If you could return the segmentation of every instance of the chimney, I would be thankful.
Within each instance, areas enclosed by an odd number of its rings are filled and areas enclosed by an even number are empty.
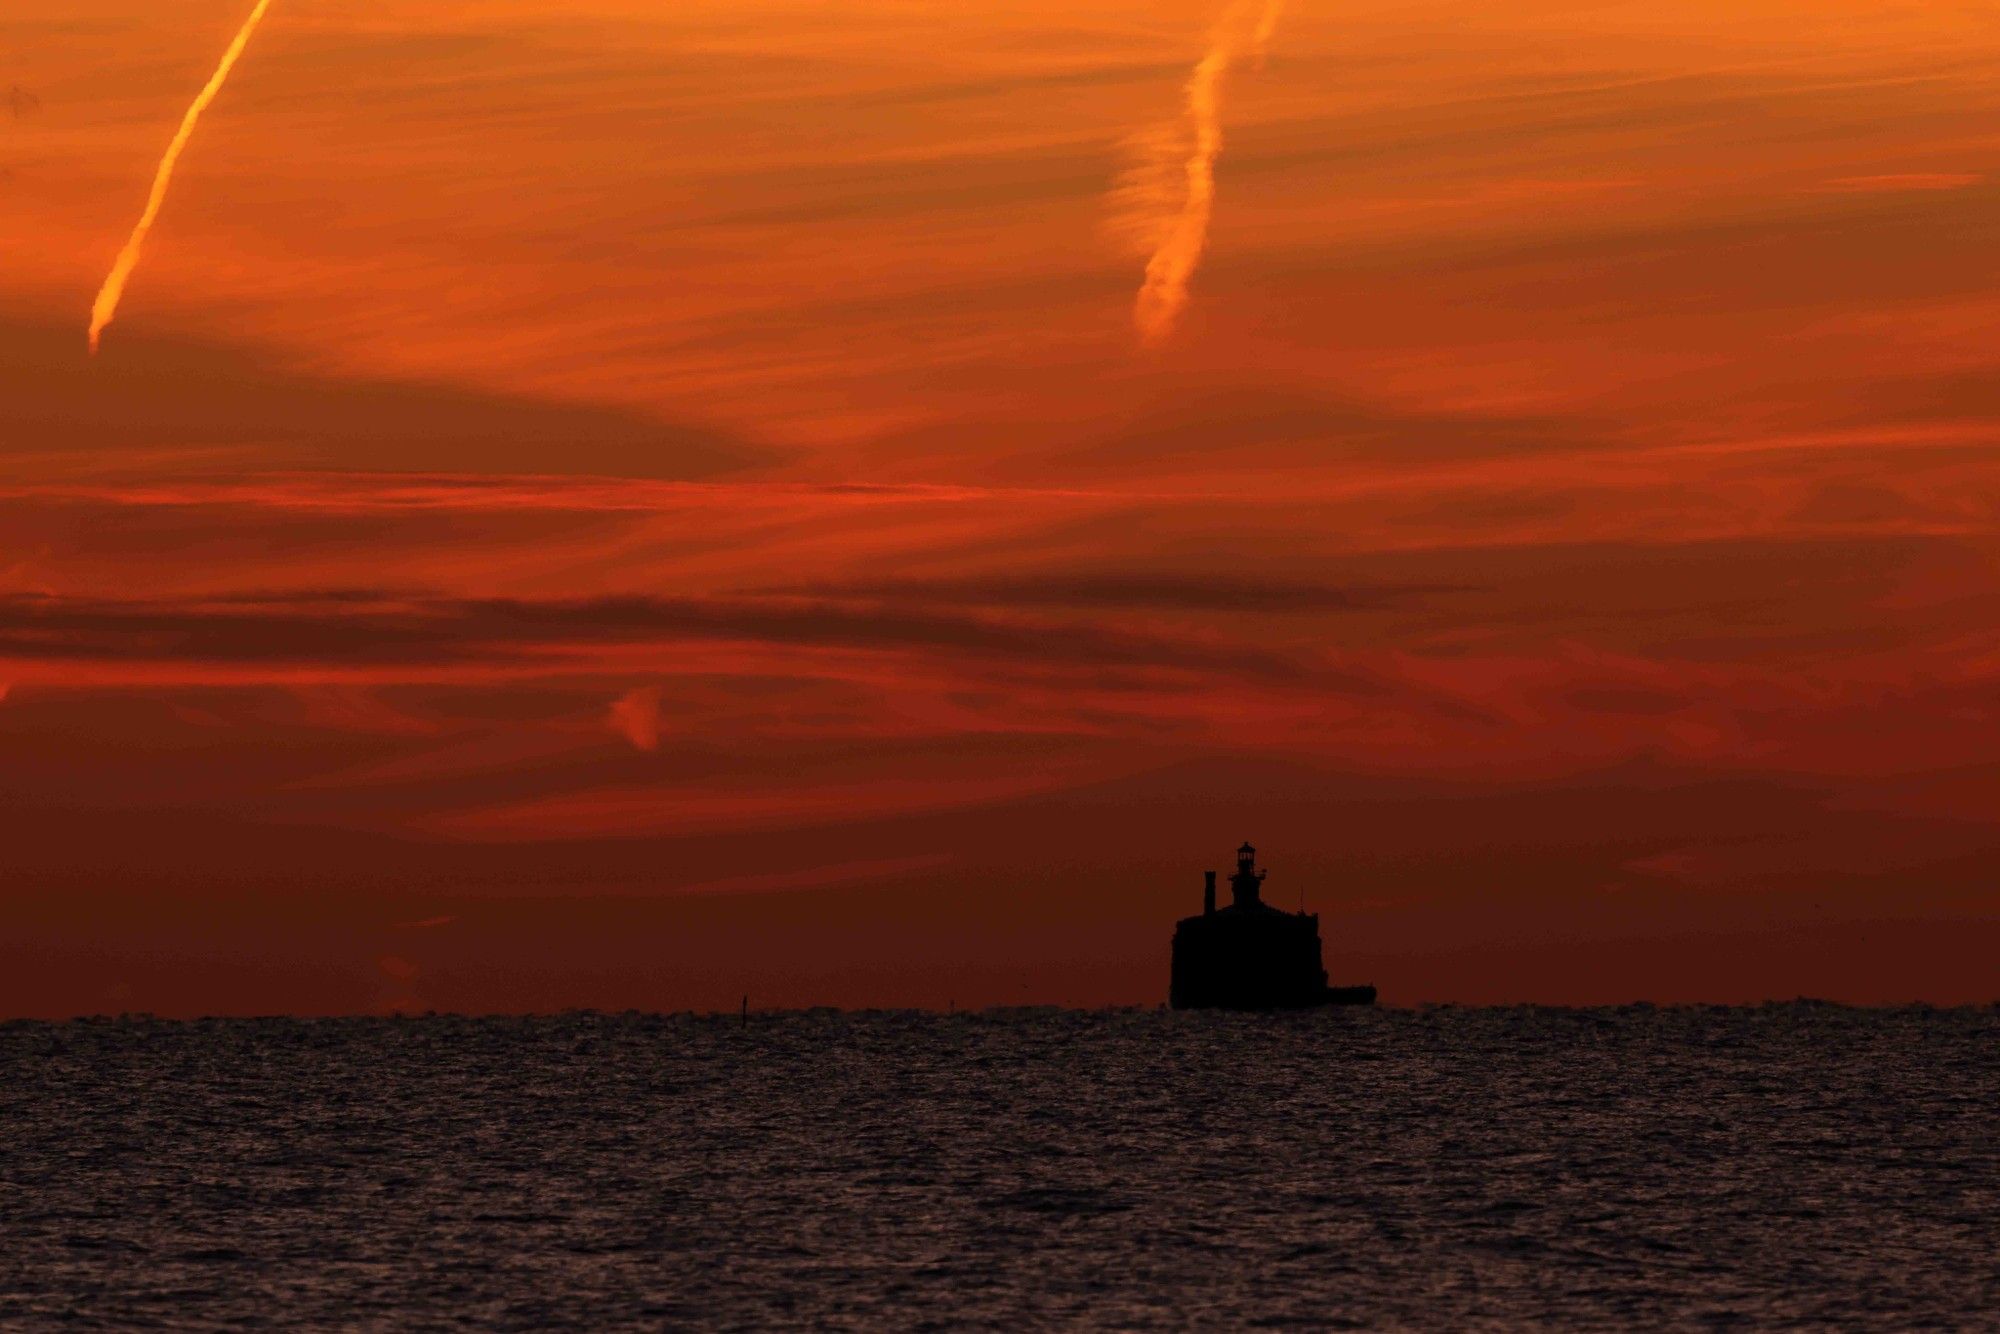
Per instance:
[[[1213,870],[1205,872],[1204,915],[1212,915],[1216,909],[1216,887],[1217,873]]]

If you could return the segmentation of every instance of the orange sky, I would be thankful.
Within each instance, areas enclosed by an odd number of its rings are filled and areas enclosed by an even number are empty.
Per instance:
[[[75,0],[59,16],[0,17],[0,270],[0,1014],[671,1006],[1158,1001],[1171,922],[1245,834],[1267,848],[1273,898],[1322,911],[1333,972],[1415,1000],[1992,999],[2000,992],[2000,467],[2000,24],[1986,7],[1906,3],[1289,3],[1262,67],[1239,55],[1224,82],[1213,220],[1174,335],[1154,348],[1134,336],[1133,299],[1185,176],[1183,89],[1228,6],[1214,3],[711,3],[278,0],[192,141],[100,357],[84,355],[88,310],[176,124],[250,6]]]

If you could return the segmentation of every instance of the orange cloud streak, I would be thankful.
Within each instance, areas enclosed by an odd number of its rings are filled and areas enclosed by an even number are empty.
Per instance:
[[[659,744],[661,689],[657,686],[636,688],[617,699],[609,709],[608,724],[638,750],[649,753],[656,751]]]
[[[1188,300],[1189,285],[1206,246],[1215,193],[1214,167],[1222,149],[1221,110],[1223,82],[1243,40],[1244,6],[1229,9],[1213,31],[1208,51],[1197,64],[1186,86],[1186,112],[1194,143],[1185,164],[1185,195],[1178,216],[1169,227],[1149,260],[1134,309],[1134,322],[1142,343],[1155,346],[1170,336]],[[1282,0],[1267,0],[1247,41],[1260,64],[1282,11]]]
[[[214,73],[189,106],[157,168],[145,207],[98,293],[94,303],[88,335],[90,354],[96,356],[104,328],[112,322],[127,282],[137,264],[146,239],[162,207],[178,161],[190,139],[201,114],[215,100],[272,0],[259,0],[225,52]]]

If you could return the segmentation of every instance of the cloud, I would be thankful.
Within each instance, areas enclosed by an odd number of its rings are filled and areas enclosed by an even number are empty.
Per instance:
[[[1832,193],[1884,193],[1945,191],[1963,189],[1983,182],[1986,178],[1983,173],[1960,173],[1928,172],[1924,173],[1900,173],[1836,178],[1822,182],[1816,189]]]
[[[1088,572],[973,576],[956,578],[855,581],[836,586],[804,586],[788,591],[831,598],[869,598],[895,602],[968,606],[1092,609],[1113,608],[1182,611],[1265,613],[1366,611],[1401,605],[1423,597],[1469,591],[1460,585],[1340,585],[1274,578],[1139,571]]]
[[[774,461],[778,452],[706,426],[659,420],[622,408],[564,404],[436,384],[314,374],[252,349],[122,334],[117,357],[87,363],[76,351],[75,330],[0,319],[0,455],[67,454],[95,460],[116,449],[163,456],[191,448],[270,466],[355,468],[399,471],[497,470],[544,474],[593,472],[647,478],[693,478]]]
[[[1582,687],[1568,691],[1561,699],[1564,704],[1581,712],[1629,716],[1658,716],[1672,713],[1686,707],[1690,701],[1683,695],[1662,690],[1624,685],[1605,684]]]
[[[612,597],[559,600],[406,598],[383,592],[374,602],[343,601],[117,601],[30,596],[0,597],[0,658],[24,662],[185,663],[346,666],[507,664],[535,666],[552,674],[602,672],[611,664],[590,658],[589,650],[708,640],[869,650],[922,650],[1070,666],[1198,669],[1277,677],[1296,676],[1301,665],[1279,654],[1119,628],[1044,624],[1026,620],[919,608],[873,607],[799,597],[711,598]]]
[[[297,721],[305,726],[353,733],[357,732],[391,736],[424,737],[437,735],[442,729],[435,721],[413,715],[390,705],[365,688],[328,682],[324,684],[303,684],[292,687],[289,694],[298,707]]]
[[[957,859],[954,854],[936,853],[895,858],[858,861],[799,869],[732,876],[682,885],[675,892],[685,895],[766,893],[813,889],[900,877],[948,865]]]
[[[1590,420],[1546,413],[1452,412],[1346,398],[1280,382],[1249,383],[1198,379],[1146,396],[1125,419],[1100,426],[1094,438],[1065,445],[1052,457],[1073,468],[1160,469],[1164,465],[1206,461],[1216,468],[1257,464],[1326,466],[1336,462],[1426,463],[1460,460],[1504,459],[1605,450],[1617,443],[1617,434]]]
[[[1106,765],[1088,758],[1044,759],[1020,772],[849,777],[837,782],[808,783],[780,778],[735,788],[703,783],[595,789],[422,817],[417,827],[457,838],[526,842],[798,829],[968,809],[1062,791],[1105,774]],[[733,886],[724,881],[694,886],[694,892],[725,893],[736,888],[784,888],[785,884]],[[873,867],[873,873],[913,869],[907,866]]]
[[[383,473],[367,471],[250,470],[226,476],[75,477],[42,455],[35,460],[53,475],[43,480],[0,488],[0,498],[60,504],[179,509],[259,509],[333,515],[457,513],[658,514],[700,509],[746,511],[816,504],[835,507],[1107,498],[1112,493],[1076,488],[998,487],[921,483],[739,481],[725,482],[676,481],[640,477],[539,474],[465,474]]]
[[[659,745],[661,688],[657,686],[636,688],[619,697],[610,707],[607,720],[612,730],[622,736],[637,750],[648,753],[656,751]]]

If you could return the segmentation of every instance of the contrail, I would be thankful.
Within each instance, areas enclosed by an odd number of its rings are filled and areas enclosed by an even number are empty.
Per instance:
[[[1186,86],[1186,116],[1194,140],[1185,164],[1185,195],[1177,218],[1168,226],[1146,266],[1145,280],[1134,304],[1134,322],[1142,342],[1155,346],[1169,337],[1188,299],[1189,284],[1205,248],[1215,193],[1214,166],[1223,146],[1220,117],[1223,83],[1244,39],[1247,4],[1232,5],[1215,27],[1207,52],[1197,64]],[[1260,61],[1282,13],[1283,0],[1266,0],[1248,37],[1249,47]]]
[[[188,108],[157,169],[145,207],[94,301],[88,337],[90,354],[96,356],[103,329],[111,323],[128,280],[139,259],[142,246],[161,209],[177,162],[191,137],[200,116],[216,98],[272,0],[259,0],[227,49],[215,71]]]
[[[1286,0],[1268,0],[1251,38],[1251,49],[1259,68],[1263,66],[1271,39],[1282,16]]]

